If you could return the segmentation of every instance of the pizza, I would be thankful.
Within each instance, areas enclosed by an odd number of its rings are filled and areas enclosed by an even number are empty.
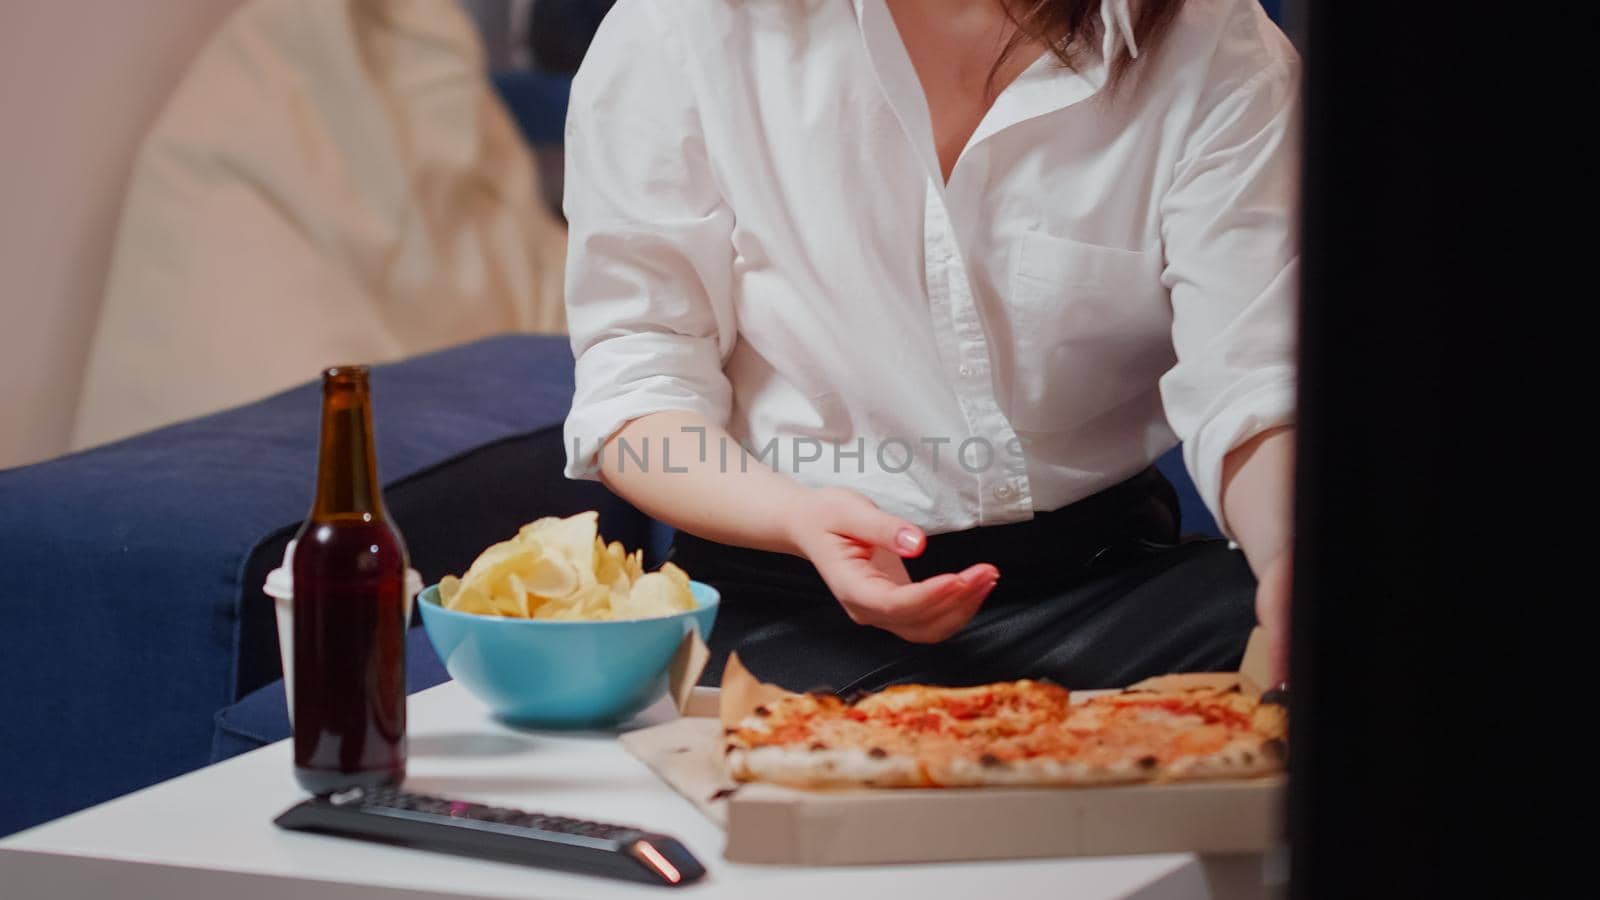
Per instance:
[[[738,781],[763,781],[805,788],[852,787],[945,787],[1045,785],[1073,786],[1258,776],[1283,770],[1286,758],[1286,712],[1281,703],[1242,692],[1237,685],[1191,687],[1179,690],[1134,689],[1075,697],[1059,685],[1023,680],[972,687],[895,686],[849,703],[828,693],[791,694],[760,705],[725,734],[724,753],[729,772]]]

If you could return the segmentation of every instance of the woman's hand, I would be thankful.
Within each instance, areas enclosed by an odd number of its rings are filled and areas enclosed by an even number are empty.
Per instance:
[[[912,584],[901,558],[922,554],[927,541],[920,528],[880,510],[862,495],[843,488],[811,489],[743,455],[736,466],[728,466],[723,453],[704,451],[705,446],[739,446],[725,429],[696,412],[668,410],[633,419],[608,441],[600,455],[600,473],[605,484],[648,515],[711,541],[797,555],[808,558],[854,622],[883,628],[908,641],[934,643],[952,635],[970,620],[993,588],[999,572],[986,563]],[[623,466],[622,440],[637,448],[662,449],[661,467]],[[689,452],[672,452],[679,467],[666,469],[667,442],[685,442]]]
[[[925,548],[926,538],[920,528],[878,509],[872,502],[856,492],[840,488],[805,490],[789,509],[789,538],[796,550],[811,561],[854,623],[879,627],[911,642],[934,643],[953,635],[970,620],[995,586],[999,573],[993,565],[979,563],[959,573],[943,574],[912,583],[901,559],[918,556]]]

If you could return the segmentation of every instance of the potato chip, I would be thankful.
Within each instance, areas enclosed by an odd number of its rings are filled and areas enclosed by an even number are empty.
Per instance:
[[[614,542],[605,546],[598,536],[596,540],[595,573],[595,583],[611,590],[625,590],[632,584],[626,566],[626,552],[620,542]]]
[[[440,602],[449,609],[483,615],[575,621],[658,617],[695,608],[688,573],[668,562],[655,573],[644,572],[642,549],[629,553],[620,542],[606,543],[598,534],[598,513],[591,511],[565,518],[545,517],[523,526],[514,538],[486,547],[461,578],[445,575],[439,586]]]
[[[566,617],[562,614],[577,610],[578,595],[574,592],[560,597],[539,597],[530,612],[530,617],[537,618],[557,618]]]
[[[598,512],[589,511],[563,519],[551,517],[542,518],[522,528],[518,536],[538,540],[545,555],[564,557],[578,572],[581,581],[586,573],[592,584],[598,520]]]
[[[510,555],[500,553],[486,565],[475,564],[462,579],[463,586],[476,587],[488,593],[495,593],[505,589],[507,576],[516,575],[529,582],[537,580],[535,576],[543,557],[537,554],[525,553]]]
[[[573,595],[571,607],[580,617],[607,619],[612,617],[611,601],[612,591],[604,585],[595,584],[581,589]]]
[[[579,574],[573,565],[566,560],[550,557],[538,557],[533,560],[524,579],[530,592],[545,598],[563,597],[580,588]]]
[[[450,604],[447,608],[458,611],[484,615],[499,615],[498,610],[485,593],[474,587],[464,586],[455,593]]]
[[[527,592],[516,590],[513,586],[514,582],[506,585],[499,591],[487,591],[488,600],[495,612],[503,616],[520,618],[527,616]],[[510,579],[515,579],[514,574]]]
[[[672,576],[659,571],[644,574],[632,586],[624,601],[619,597],[613,597],[613,612],[620,618],[642,618],[668,615],[694,608],[693,601],[686,584],[680,586]]]
[[[490,569],[516,559],[526,554],[526,549],[516,541],[505,541],[490,546],[478,556],[461,580],[470,581],[480,576]]]
[[[690,580],[686,572],[678,566],[669,561],[662,564],[659,571],[670,578],[685,592],[690,592],[691,598],[690,585]]]
[[[451,608],[452,601],[461,588],[461,580],[453,575],[444,575],[439,584],[439,595],[441,603],[447,608]]]
[[[504,594],[496,597],[504,596],[508,602],[504,605],[516,611],[512,615],[519,617],[527,617],[531,615],[532,607],[538,603],[533,591],[525,580],[516,574],[510,574],[507,579]]]

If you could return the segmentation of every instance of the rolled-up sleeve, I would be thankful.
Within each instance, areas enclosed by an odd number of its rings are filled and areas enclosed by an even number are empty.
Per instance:
[[[733,393],[722,368],[736,334],[731,293],[734,256],[731,234],[733,219],[713,176],[673,21],[646,0],[623,0],[607,15],[574,82],[566,128],[564,205],[570,229],[565,295],[572,349],[576,358],[576,392],[565,425],[568,478],[595,478],[599,448],[629,421],[656,411],[697,411],[716,424],[727,424]]]
[[[1294,422],[1296,382],[1295,353],[1298,278],[1297,217],[1299,160],[1297,134],[1298,63],[1292,59],[1277,62],[1250,77],[1215,86],[1215,97],[1195,123],[1172,186],[1162,199],[1162,233],[1166,259],[1163,280],[1170,293],[1173,315],[1172,335],[1178,362],[1161,380],[1161,394],[1169,423],[1184,444],[1184,461],[1203,499],[1225,532],[1231,533],[1221,503],[1223,461],[1229,452],[1264,431]]]

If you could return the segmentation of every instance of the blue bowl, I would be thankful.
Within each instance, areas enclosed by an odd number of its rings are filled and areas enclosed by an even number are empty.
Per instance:
[[[587,728],[609,726],[626,720],[663,696],[667,690],[666,670],[683,637],[694,628],[708,640],[721,596],[713,587],[691,581],[696,610],[650,619],[610,621],[567,621],[507,618],[452,611],[440,605],[437,584],[421,592],[417,606],[431,643],[450,675],[504,720],[546,728]]]

